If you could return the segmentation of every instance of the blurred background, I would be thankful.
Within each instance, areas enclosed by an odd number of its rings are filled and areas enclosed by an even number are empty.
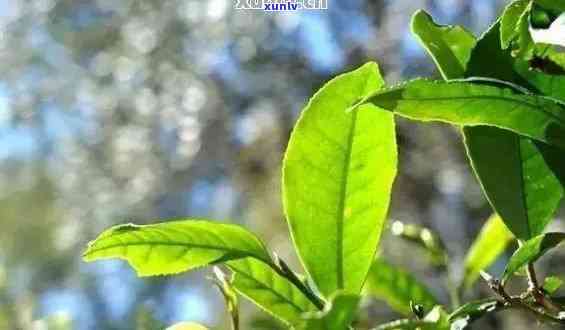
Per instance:
[[[409,16],[420,7],[429,11],[439,23],[460,23],[478,35],[493,21],[506,1],[482,0],[329,0],[329,10],[285,13],[234,10],[234,0],[0,0],[0,329],[158,329],[179,321],[199,321],[215,329],[228,329],[222,296],[206,279],[208,270],[171,277],[137,279],[132,269],[119,260],[86,264],[79,257],[87,242],[110,225],[125,222],[145,223],[186,217],[205,218],[242,224],[265,238],[271,248],[298,269],[280,204],[280,169],[282,156],[294,121],[310,95],[332,76],[371,60],[377,60],[389,83],[416,76],[437,76],[434,66],[409,32]],[[464,253],[491,212],[466,161],[458,131],[443,125],[421,125],[399,120],[400,173],[395,186],[391,218],[424,225],[438,232],[448,247],[455,269],[460,269]],[[411,246],[385,235],[384,253],[393,263],[414,271],[418,278],[427,281],[441,300],[447,302],[442,275],[428,266],[425,258],[416,258]],[[514,311],[484,321],[480,329],[528,329],[535,322]],[[244,307],[245,329],[275,329],[276,324],[247,303]],[[382,303],[371,302],[375,325],[399,316]],[[544,259],[547,271],[564,271],[558,255]],[[482,296],[489,291],[481,284],[468,297]],[[502,263],[494,266],[495,273],[501,270]]]

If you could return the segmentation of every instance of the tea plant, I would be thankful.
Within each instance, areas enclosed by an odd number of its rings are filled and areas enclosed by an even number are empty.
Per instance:
[[[336,77],[320,89],[307,104],[292,133],[283,164],[283,188],[284,208],[293,242],[306,274],[298,274],[273,253],[252,233],[236,225],[192,219],[141,226],[125,224],[107,230],[89,245],[84,255],[86,261],[113,258],[126,259],[140,276],[170,275],[210,265],[224,265],[216,269],[216,283],[226,299],[234,329],[239,329],[238,297],[248,299],[292,329],[465,329],[476,320],[488,314],[510,309],[526,312],[542,321],[563,326],[565,322],[564,299],[553,295],[562,283],[557,277],[537,278],[534,265],[536,260],[565,240],[565,233],[544,233],[544,229],[552,219],[563,198],[565,179],[565,54],[559,51],[565,44],[565,2],[552,0],[519,0],[511,3],[490,29],[478,39],[461,27],[436,25],[426,12],[420,11],[413,16],[412,31],[437,65],[444,80],[415,79],[387,88],[375,63],[368,63],[356,70]],[[424,122],[438,121],[460,126],[470,163],[495,213],[485,224],[465,259],[465,275],[461,283],[449,283],[451,307],[441,306],[429,290],[409,273],[392,265],[377,254],[380,239],[386,224],[391,192],[397,169],[397,152],[395,122],[397,116]],[[391,226],[393,234],[418,243],[429,252],[433,263],[445,269],[449,262],[440,238],[429,230],[395,221]],[[362,295],[383,299],[408,318],[382,325],[366,325],[358,321],[359,302]],[[473,285],[480,274],[493,290],[493,298],[460,305],[461,291]],[[484,272],[515,238],[520,243],[499,278]],[[506,288],[507,281],[520,271],[527,275],[528,289],[520,293],[509,293]]]

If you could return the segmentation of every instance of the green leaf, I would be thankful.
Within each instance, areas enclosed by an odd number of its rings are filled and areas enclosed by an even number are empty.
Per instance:
[[[495,127],[477,126],[468,126],[463,129],[467,150],[475,171],[490,202],[516,236],[523,239],[528,239],[540,233],[550,221],[562,198],[565,167],[565,156],[562,150],[525,138]],[[513,71],[514,61],[509,51],[500,50],[499,25],[494,25],[481,39],[473,50],[466,74],[467,77],[480,76],[494,78],[527,85],[522,78]],[[470,117],[476,112],[473,107],[468,107]],[[489,122],[490,125],[503,126],[498,123]],[[515,119],[524,121],[524,117]],[[464,121],[459,124],[469,124]],[[435,110],[433,105],[430,109]],[[447,78],[458,78],[451,76]]]
[[[487,314],[495,311],[502,308],[504,304],[495,299],[485,299],[483,300],[475,301],[467,303],[460,307],[450,314],[448,318],[452,325],[452,330],[468,329],[471,323]]]
[[[375,63],[369,63],[354,71],[338,76],[318,91],[305,108],[291,136],[283,167],[283,190],[285,210],[294,242],[303,264],[321,292],[327,297],[340,289],[353,294],[359,293],[369,269],[379,242],[389,205],[391,189],[396,173],[397,157],[394,121],[391,113],[376,111],[373,106],[368,105],[355,112],[346,112],[352,105],[380,88],[383,82]]]
[[[563,282],[563,280],[558,277],[552,276],[545,278],[543,286],[544,291],[549,294],[553,294],[562,286]]]
[[[530,89],[538,91],[543,94],[565,102],[565,80],[565,76],[559,75],[551,75],[542,73],[538,71],[529,69],[525,62],[517,62],[515,65],[515,70],[519,73],[522,78],[526,80]],[[546,144],[536,143],[536,145],[542,154],[548,167],[550,168],[554,175],[561,184],[562,188],[565,187],[565,153],[562,149],[547,145]]]
[[[332,298],[330,303],[326,305],[324,311],[307,316],[307,321],[304,330],[346,330],[353,321],[356,313],[360,298],[358,295],[344,294],[340,294],[338,293]]]
[[[430,292],[426,286],[422,284],[408,272],[400,268],[391,265],[381,258],[377,258],[374,262],[366,282],[364,290],[365,294],[384,300],[394,310],[407,316],[413,315],[409,304],[412,302],[423,306],[425,311],[430,311],[432,307],[437,304],[437,300]]]
[[[517,236],[526,239],[539,234],[550,220],[563,195],[562,188],[552,171],[565,171],[565,161],[555,165],[547,164],[549,158],[560,160],[563,152],[548,151],[549,147],[495,127],[465,127],[463,131],[469,156],[490,202],[504,217]],[[510,35],[510,24],[514,30],[520,17],[529,6],[529,1],[518,1],[511,4],[505,11],[500,28],[496,24],[484,35],[473,50],[474,43],[452,40],[448,43],[438,41],[445,30],[436,30],[435,38],[425,38],[425,28],[413,29],[438,66],[445,79],[478,76],[496,78],[519,83],[524,82],[513,70],[514,60],[509,51],[505,51],[500,48],[499,33],[504,43],[512,40],[516,35]],[[413,21],[419,16],[420,26],[430,21],[429,16],[419,12]],[[451,49],[457,48],[465,55],[459,56],[459,65],[455,65],[457,57]],[[475,272],[468,285],[477,277]],[[469,61],[469,69],[465,72],[464,68]],[[545,156],[546,152],[553,156]],[[461,40],[469,39],[462,36]],[[515,207],[522,204],[522,208]]]
[[[542,152],[546,147],[542,144],[509,132],[490,127],[483,126],[474,128],[471,135],[471,130],[465,129],[465,143],[475,172],[480,174],[481,182],[487,196],[497,213],[501,215],[510,230],[519,238],[525,240],[540,234],[551,220],[563,196],[563,187],[552,171]],[[560,150],[556,155],[564,152]]]
[[[533,238],[524,243],[521,247],[517,249],[510,259],[502,277],[503,282],[507,281],[511,275],[522,267],[529,263],[533,263],[542,256],[549,250],[556,247],[565,240],[565,233],[546,233]]]
[[[515,83],[522,85],[523,80],[515,73],[513,66],[516,59],[512,56],[511,49],[503,49],[501,46],[501,30],[500,23],[496,22],[478,40],[475,47],[472,51],[465,77],[487,77]]]
[[[514,68],[516,72],[520,75],[523,80],[527,81],[530,89],[539,91],[539,92],[565,102],[565,88],[562,87],[565,85],[565,75],[550,75],[531,68],[528,62],[524,61],[516,61]]]
[[[495,127],[470,126],[463,129],[467,150],[475,171],[488,198],[495,210],[499,212],[512,230],[519,238],[527,239],[540,233],[551,218],[563,196],[563,184],[565,176],[565,156],[562,150],[539,142],[535,142]],[[486,77],[504,80],[530,87],[524,79],[535,81],[534,86],[546,94],[562,99],[564,88],[559,88],[561,76],[551,76],[531,71],[526,61],[521,67],[521,77],[514,70],[514,59],[509,50],[502,50],[499,39],[510,38],[499,35],[508,33],[508,26],[512,24],[516,25],[519,18],[529,5],[518,0],[509,6],[502,20],[502,28],[497,23],[481,38],[472,51],[465,77]],[[424,46],[435,51],[430,53],[442,71],[446,79],[461,78],[459,70],[441,69],[451,62],[440,55],[449,53],[449,48],[438,42],[427,41]]]
[[[302,314],[318,310],[314,305],[296,286],[276,272],[268,265],[260,261],[250,258],[227,262],[229,267],[234,273],[231,284],[238,293],[245,297],[276,318],[288,325],[298,325],[302,320]]]
[[[501,17],[500,23],[500,27],[501,45],[504,50],[509,47],[512,41],[519,37],[520,31],[520,24],[521,18],[528,9],[530,5],[530,0],[519,0],[513,2],[507,6],[503,13]]]
[[[499,216],[495,214],[490,217],[482,228],[479,234],[468,251],[465,260],[465,271],[463,283],[468,289],[474,283],[479,276],[480,271],[489,267],[504,251],[513,238],[512,234],[507,228]]]
[[[519,94],[510,88],[456,81],[450,82],[433,81],[422,79],[417,79],[375,93],[364,101],[411,119],[425,121],[439,121],[459,125],[466,125],[471,126],[484,125],[500,127],[534,139],[556,145],[565,148],[565,110],[562,104],[555,100],[541,96]]]
[[[518,31],[517,44],[516,49],[513,54],[518,58],[525,59],[531,59],[536,51],[536,45],[532,38],[530,26],[530,16],[531,18],[533,4],[529,2],[525,10],[521,15],[517,24],[517,33]]]
[[[128,224],[116,226],[105,231],[95,240],[89,244],[83,259],[88,262],[102,259],[117,258],[127,260],[136,271],[139,276],[147,276],[173,274],[221,262],[247,257],[251,257],[270,263],[270,257],[262,242],[253,234],[238,226],[205,221],[186,220],[147,225],[141,225]]]
[[[433,59],[442,75],[445,79],[459,78],[464,76],[466,65],[470,57],[471,51],[475,45],[476,41],[474,36],[470,32],[459,26],[441,26],[434,23],[430,15],[425,12],[420,10],[413,15],[411,24],[413,33],[417,38]]]
[[[563,186],[559,178],[559,172],[565,171],[564,150],[529,139],[495,127],[478,126],[464,128],[465,145],[474,170],[490,203],[517,238],[526,240],[541,233],[545,227],[549,223],[563,196]],[[472,54],[467,76],[481,76],[503,80],[521,85],[533,89],[529,82],[514,71],[514,59],[508,50],[501,49],[499,39],[500,29],[495,24],[479,41]],[[539,85],[549,85],[537,77],[540,81]]]

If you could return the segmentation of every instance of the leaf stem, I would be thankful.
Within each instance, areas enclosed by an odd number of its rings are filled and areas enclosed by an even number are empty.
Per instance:
[[[214,278],[210,278],[214,284],[218,287],[224,298],[229,312],[231,320],[232,330],[240,330],[239,313],[239,305],[236,296],[230,283],[226,278],[225,274],[220,267],[216,266],[213,269],[215,276]]]
[[[319,310],[323,310],[325,306],[324,300],[317,295],[313,290],[298,277],[295,272],[291,270],[289,266],[279,257],[275,254],[274,263],[271,264],[272,268],[277,271],[277,273],[287,279],[297,287]]]

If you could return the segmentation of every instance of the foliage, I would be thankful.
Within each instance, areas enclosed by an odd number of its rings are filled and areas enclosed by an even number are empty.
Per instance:
[[[417,79],[386,88],[377,65],[371,62],[331,80],[316,93],[305,108],[292,133],[283,164],[283,192],[284,208],[292,239],[306,275],[297,274],[282,259],[271,253],[255,235],[238,226],[192,219],[143,226],[123,225],[108,229],[89,245],[85,255],[87,261],[109,258],[124,258],[143,276],[171,274],[210,265],[224,265],[232,274],[228,279],[218,270],[217,282],[227,301],[234,329],[239,329],[236,293],[249,300],[291,328],[341,330],[355,328],[360,294],[384,300],[408,318],[381,325],[375,329],[464,329],[481,316],[504,309],[526,310],[541,320],[563,324],[562,311],[551,295],[562,284],[559,279],[549,278],[540,286],[534,270],[534,262],[565,239],[565,233],[542,233],[562,201],[565,163],[565,99],[561,88],[553,87],[564,78],[546,68],[557,66],[564,71],[559,52],[563,8],[548,2],[519,0],[510,4],[500,19],[479,40],[461,27],[440,27],[423,11],[416,12],[412,21],[412,30],[437,65],[444,80]],[[450,314],[412,274],[375,257],[386,222],[392,188],[397,168],[395,121],[397,116],[423,122],[440,121],[461,128],[469,159],[495,214],[487,221],[466,257],[464,278],[461,284],[449,289],[454,311]],[[436,265],[450,272],[448,257],[439,239],[428,229],[405,226],[400,232],[396,222],[392,229],[399,236],[417,242],[435,256]],[[459,305],[460,288],[471,286],[480,272],[498,297]],[[484,271],[502,254],[514,236],[520,244],[508,262],[500,281]],[[528,276],[529,290],[517,296],[507,294],[505,284],[515,272],[524,267]],[[535,34],[541,11],[550,21],[543,38]]]
[[[387,213],[392,185],[396,172],[396,147],[394,123],[392,114],[380,111],[372,105],[363,105],[359,111],[348,113],[344,111],[360,99],[381,88],[383,81],[375,63],[368,63],[357,70],[340,76],[327,83],[311,100],[304,110],[293,131],[284,160],[283,171],[283,189],[285,210],[293,239],[305,268],[321,292],[327,297],[339,289],[354,294],[359,293],[371,265],[371,261],[376,251]]]
[[[507,247],[507,245],[511,242],[513,237],[511,232],[507,229],[502,220],[498,215],[492,215],[483,226],[477,238],[468,251],[465,260],[465,271],[463,283],[466,288],[470,287],[476,280],[479,276],[481,270],[488,268]]]
[[[508,262],[506,268],[502,277],[503,281],[508,279],[511,275],[522,267],[537,260],[551,249],[554,248],[560,244],[565,240],[565,233],[546,233],[548,234],[543,234],[525,242],[521,247],[516,250]]]
[[[411,303],[419,305],[425,310],[431,310],[437,303],[437,299],[431,294],[430,290],[423,285],[408,272],[400,268],[394,266],[379,257],[374,261],[365,286],[365,292],[368,296],[372,296],[385,301],[394,309],[400,313],[408,316],[412,315]]]

